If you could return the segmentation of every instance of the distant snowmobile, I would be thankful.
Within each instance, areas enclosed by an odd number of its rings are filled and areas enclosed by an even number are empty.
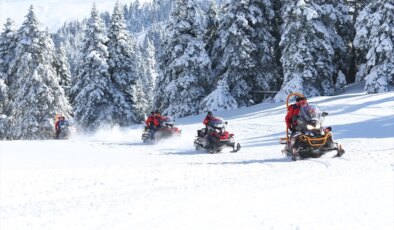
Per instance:
[[[144,144],[145,143],[156,143],[161,140],[175,136],[180,136],[181,134],[181,130],[174,126],[175,124],[175,120],[170,116],[163,116],[161,119],[161,126],[158,130],[154,131],[149,129],[150,128],[145,128],[141,138]]]
[[[69,124],[67,123],[65,124],[60,125],[60,132],[57,138],[58,139],[68,139],[70,133],[69,128]]]
[[[69,121],[65,120],[65,117],[60,115],[61,114],[56,114],[55,119],[55,133],[54,138],[57,139],[68,139],[70,135],[70,125]]]
[[[337,151],[336,157],[342,156],[345,152],[341,145],[334,142],[330,126],[323,130],[323,122],[328,113],[322,112],[316,104],[311,104],[300,108],[299,116],[295,117],[297,125],[294,134],[290,136],[287,130],[287,138],[281,138],[281,143],[286,144],[285,149],[281,151],[291,157],[295,161],[301,158],[307,158],[311,157],[315,158],[320,157],[324,154],[331,151]],[[287,103],[292,94],[288,97]]]
[[[232,152],[236,152],[240,150],[241,146],[239,143],[235,143],[234,138],[234,134],[230,133],[225,130],[227,123],[222,118],[218,117],[214,117],[214,118],[210,120],[207,127],[197,131],[197,136],[194,141],[194,145],[197,150],[204,149],[210,153],[214,153],[221,152],[224,147],[229,147],[233,148]]]

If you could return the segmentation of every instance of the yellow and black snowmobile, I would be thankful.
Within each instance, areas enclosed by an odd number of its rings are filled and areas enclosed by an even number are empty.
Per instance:
[[[328,152],[333,151],[337,151],[336,157],[342,156],[345,152],[341,145],[333,141],[333,136],[330,127],[323,128],[323,122],[328,113],[322,112],[316,104],[306,104],[300,107],[299,114],[293,117],[293,121],[297,124],[290,135],[288,130],[286,128],[286,138],[281,138],[280,143],[286,144],[285,149],[281,151],[291,157],[294,161],[301,158],[307,158],[311,157],[316,158],[321,156]],[[303,97],[303,95],[299,93],[293,93],[288,95],[286,103],[287,109],[289,111],[289,100],[295,96]]]

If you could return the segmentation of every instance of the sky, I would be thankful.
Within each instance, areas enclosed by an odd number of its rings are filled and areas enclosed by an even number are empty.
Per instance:
[[[116,2],[128,4],[134,0],[0,0],[0,18],[1,32],[2,30],[7,18],[11,18],[16,24],[18,28],[24,20],[24,17],[27,13],[30,5],[34,6],[36,14],[40,22],[52,32],[54,32],[63,25],[65,21],[87,18],[90,14],[90,10],[94,2],[99,11],[107,11],[112,12],[114,6]],[[151,0],[138,0],[141,2],[147,2]]]

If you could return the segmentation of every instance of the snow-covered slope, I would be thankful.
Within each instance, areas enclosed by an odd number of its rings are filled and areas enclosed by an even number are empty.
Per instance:
[[[310,99],[330,113],[326,120],[326,125],[332,125],[336,140],[344,145],[347,152],[342,158],[332,158],[330,153],[321,158],[292,162],[280,153],[283,146],[278,144],[278,139],[283,136],[285,107],[281,104],[262,104],[251,107],[216,114],[229,121],[229,126],[243,146],[239,153],[207,154],[193,149],[194,131],[201,127],[202,115],[178,120],[178,124],[183,130],[182,138],[169,140],[154,146],[140,144],[141,129],[101,131],[93,137],[75,137],[67,141],[26,141],[0,142],[0,229],[184,229],[394,229],[394,176],[394,92],[371,95],[364,94],[357,88],[348,88],[346,94],[333,97],[322,97]]]

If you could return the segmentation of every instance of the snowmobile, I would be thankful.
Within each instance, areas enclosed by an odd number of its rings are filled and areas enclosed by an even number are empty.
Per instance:
[[[70,123],[68,120],[64,120],[60,123],[59,124],[59,129],[60,131],[57,135],[57,131],[55,130],[54,138],[57,139],[68,139],[70,135],[70,134],[75,132],[75,128],[71,127],[70,128]],[[54,119],[55,123],[59,121],[63,116],[60,114],[56,114]]]
[[[170,116],[163,116],[161,120],[160,128],[155,131],[155,132],[147,127],[146,126],[144,130],[141,138],[144,144],[145,143],[156,143],[161,140],[175,136],[180,136],[181,134],[181,130],[173,125],[175,125],[175,120]]]
[[[68,139],[70,133],[69,129],[69,125],[67,121],[66,123],[65,123],[61,125],[60,126],[60,132],[57,138],[58,139]]]
[[[201,129],[197,131],[197,135],[194,141],[194,145],[196,150],[204,149],[210,153],[216,153],[221,152],[224,147],[231,147],[233,148],[232,152],[236,152],[240,150],[242,146],[238,143],[235,143],[234,138],[234,134],[230,133],[226,131],[226,127],[228,123],[223,121],[223,119],[219,117],[215,117],[210,120],[206,128]]]
[[[324,118],[329,114],[326,112],[322,112],[316,104],[309,104],[300,108],[299,116],[292,118],[296,120],[297,124],[296,130],[290,136],[288,130],[286,131],[287,137],[285,138],[281,138],[281,143],[286,144],[285,149],[281,151],[291,157],[293,161],[304,158],[315,158],[320,157],[326,153],[331,151],[335,151],[338,153],[334,157],[341,157],[345,152],[341,145],[333,141],[333,137],[330,126],[323,129],[323,124]],[[295,93],[289,95],[287,99],[287,108],[290,96],[295,95],[304,97],[302,94]]]

